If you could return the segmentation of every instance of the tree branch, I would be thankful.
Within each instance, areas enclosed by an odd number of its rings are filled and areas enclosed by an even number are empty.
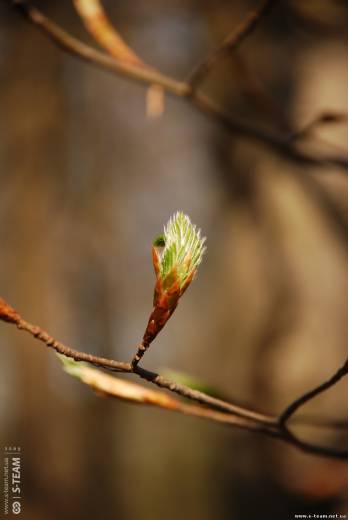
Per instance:
[[[133,373],[146,380],[160,387],[171,391],[181,396],[205,405],[214,407],[219,410],[238,415],[247,419],[257,420],[266,424],[277,424],[276,418],[258,413],[248,409],[231,404],[190,388],[187,386],[178,384],[155,373],[137,366],[134,369],[130,363],[118,361],[94,355],[76,350],[58,341],[41,328],[26,321],[10,306],[5,301],[0,298],[0,319],[16,325],[18,329],[24,330],[30,334],[35,338],[41,341],[58,353],[75,360],[87,362],[104,369],[114,371],[128,373]]]
[[[241,44],[255,29],[263,18],[267,15],[278,0],[263,0],[257,8],[249,12],[241,22],[224,40],[217,48],[212,51],[208,55],[194,70],[189,77],[188,82],[194,90],[204,80],[216,63],[219,58],[229,52],[236,50]]]
[[[274,430],[271,425],[265,425],[260,422],[251,420],[238,416],[191,404],[184,403],[165,393],[147,388],[136,384],[113,377],[98,370],[94,369],[83,363],[78,363],[63,359],[64,370],[71,375],[76,377],[92,388],[99,394],[105,396],[114,397],[134,403],[151,405],[172,411],[203,418],[249,430],[272,434]]]
[[[132,373],[160,387],[196,402],[203,406],[184,404],[163,394],[150,391],[142,387],[118,380],[90,368],[82,366],[77,369],[81,375],[80,379],[103,395],[110,395],[142,404],[150,404],[188,415],[192,415],[240,428],[264,434],[282,441],[308,453],[334,458],[344,459],[348,457],[348,451],[339,450],[329,447],[315,445],[297,438],[286,426],[286,421],[300,406],[328,388],[332,386],[348,372],[348,360],[342,368],[328,381],[297,400],[279,418],[254,411],[219,399],[164,378],[158,374],[137,366],[133,369],[130,363],[123,362],[109,359],[78,351],[56,340],[41,328],[26,321],[7,302],[0,298],[0,320],[16,325],[18,329],[24,330],[60,354],[79,362],[84,361],[104,369],[127,373]]]
[[[160,85],[166,90],[178,96],[183,96],[188,95],[189,87],[185,84],[162,74],[156,70],[144,67],[129,61],[122,61],[97,50],[74,37],[57,24],[44,15],[41,11],[25,0],[2,0],[11,4],[15,8],[63,50],[87,62],[91,63],[111,72],[128,78],[147,85],[154,83]]]
[[[98,395],[115,398],[142,405],[150,405],[171,411],[212,421],[246,430],[264,434],[271,437],[276,438],[293,446],[305,452],[332,458],[344,458],[348,456],[348,453],[320,446],[313,445],[302,441],[289,432],[278,428],[270,424],[268,425],[258,421],[254,421],[213,410],[208,408],[190,404],[183,403],[163,392],[155,391],[130,382],[119,379],[92,368],[82,363],[70,362],[64,359],[63,362],[65,370],[71,375],[76,377],[81,381],[92,388]]]
[[[25,0],[3,0],[19,10],[23,15],[43,32],[57,45],[68,53],[117,75],[125,77],[142,84],[149,85],[158,85],[172,95],[184,99],[201,112],[223,128],[227,129],[231,134],[262,145],[283,157],[297,164],[309,167],[321,167],[332,166],[343,169],[348,171],[348,157],[334,156],[317,157],[303,152],[297,149],[287,136],[281,137],[270,132],[253,127],[235,119],[229,115],[211,99],[202,93],[193,91],[189,83],[178,81],[151,68],[147,68],[128,62],[118,60],[85,44],[68,33]]]
[[[337,372],[326,381],[304,394],[291,403],[281,414],[279,420],[279,424],[283,425],[295,414],[298,409],[317,396],[330,388],[340,381],[342,378],[348,374],[348,358],[343,366],[337,370]]]
[[[216,398],[197,390],[194,390],[189,387],[167,379],[156,373],[147,370],[139,366],[135,366],[134,373],[146,380],[181,396],[205,405],[210,406],[218,410],[224,411],[232,414],[264,424],[273,426],[277,424],[277,418],[248,409]]]

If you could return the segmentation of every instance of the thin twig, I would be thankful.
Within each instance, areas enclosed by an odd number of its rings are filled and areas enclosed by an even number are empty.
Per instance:
[[[5,301],[0,298],[0,319],[16,325],[18,329],[24,330],[53,349],[58,353],[74,359],[76,361],[84,361],[106,370],[117,371],[127,373],[133,373],[146,380],[162,388],[167,389],[184,397],[205,405],[214,407],[219,410],[238,415],[247,419],[257,420],[266,424],[277,424],[276,418],[258,413],[243,407],[237,406],[192,389],[187,386],[178,384],[155,373],[138,366],[134,367],[129,363],[114,360],[78,351],[62,343],[54,338],[40,327],[32,324],[26,321],[10,306]]]
[[[341,418],[321,417],[317,415],[307,415],[299,415],[292,416],[292,420],[293,424],[298,424],[303,426],[307,426],[313,428],[323,429],[342,430],[348,430],[348,418]]]
[[[56,340],[45,331],[38,327],[20,318],[16,324],[19,330],[24,330],[47,345],[49,347],[55,350],[56,352],[71,358],[77,361],[84,361],[99,367],[115,371],[130,372],[131,370],[130,364],[97,356],[87,353],[78,351]]]
[[[280,432],[278,436],[279,439],[296,448],[306,453],[328,457],[342,460],[348,458],[348,450],[339,450],[334,448],[317,445],[309,442],[303,441],[297,437],[291,432],[289,430],[280,428]]]
[[[136,372],[139,363],[143,357],[145,353],[150,346],[150,344],[148,343],[141,342],[138,346],[136,352],[133,356],[133,357],[131,361],[132,372]]]
[[[63,361],[65,370],[71,375],[76,377],[91,388],[104,397],[116,398],[141,405],[150,405],[174,412],[205,419],[241,429],[263,434],[282,441],[297,448],[307,453],[333,458],[343,459],[348,457],[348,452],[322,446],[317,446],[299,439],[292,433],[276,424],[265,424],[256,420],[251,420],[205,407],[183,403],[171,396],[162,392],[152,390],[136,384],[113,377],[98,370],[93,369],[88,366],[77,363],[71,366],[69,362]]]
[[[270,132],[253,127],[235,119],[229,115],[211,99],[200,92],[193,92],[192,87],[187,83],[179,81],[150,68],[145,68],[131,63],[118,60],[85,44],[72,36],[25,0],[2,0],[9,2],[23,14],[29,20],[41,30],[56,44],[65,51],[79,58],[102,68],[112,73],[125,77],[142,84],[148,85],[156,84],[172,95],[186,100],[194,107],[234,135],[262,145],[270,149],[291,161],[304,166],[313,167],[320,167],[333,166],[348,170],[348,157],[330,156],[316,157],[298,150],[289,140],[287,136],[283,138]]]
[[[160,387],[196,402],[203,406],[185,404],[175,400],[166,399],[163,395],[147,394],[146,390],[138,385],[135,390],[124,387],[128,386],[118,381],[113,383],[101,376],[103,383],[99,389],[95,377],[86,376],[91,386],[98,390],[104,395],[108,393],[106,389],[113,388],[114,395],[145,404],[150,403],[174,411],[203,418],[260,433],[276,438],[305,452],[327,457],[343,459],[348,458],[348,451],[342,450],[340,451],[330,447],[320,446],[298,439],[286,426],[286,420],[281,420],[286,411],[278,418],[269,415],[261,414],[252,410],[215,398],[204,393],[164,378],[158,374],[137,366],[133,369],[130,363],[113,360],[78,351],[61,343],[39,327],[31,324],[23,319],[7,302],[0,298],[0,320],[17,325],[19,330],[24,330],[57,352],[77,361],[84,361],[104,369],[127,373],[132,373]],[[304,403],[329,387],[334,385],[348,370],[348,362],[328,381],[313,391],[302,397],[296,409]]]
[[[75,7],[87,30],[92,36],[96,42],[108,52],[112,56],[121,62],[132,63],[138,66],[146,68],[148,70],[155,69],[145,63],[124,40],[119,32],[109,20],[100,0],[73,0]],[[164,88],[156,83],[150,86],[147,92],[146,101],[146,108],[147,114],[151,117],[158,117],[164,112]]]
[[[204,418],[249,430],[271,434],[275,433],[273,425],[266,425],[260,422],[241,417],[237,415],[233,415],[205,407],[184,403],[178,400],[172,396],[160,391],[147,388],[135,383],[120,379],[90,367],[85,364],[70,362],[64,358],[63,362],[64,368],[67,372],[92,388],[99,394],[105,396],[114,397],[134,403],[151,405],[166,409],[166,410],[179,412],[187,415],[191,415]]]
[[[297,410],[318,395],[327,390],[339,382],[342,378],[348,374],[348,358],[343,366],[337,370],[337,372],[333,375],[326,381],[322,383],[316,387],[302,395],[290,404],[281,414],[279,418],[279,423],[283,425],[294,415]]]
[[[292,125],[283,107],[272,96],[257,76],[253,72],[248,65],[245,59],[238,53],[233,53],[231,60],[236,70],[236,81],[238,81],[243,92],[253,102],[256,109],[263,114],[275,124],[279,130],[292,135],[295,133]]]
[[[102,52],[97,50],[74,37],[57,24],[44,15],[41,11],[25,0],[3,0],[9,2],[30,21],[43,32],[56,44],[65,51],[78,57],[83,60],[98,66],[109,71],[129,78],[143,84],[159,84],[166,90],[178,96],[184,96],[189,94],[189,87],[185,83],[180,82],[153,69],[143,67],[133,63],[119,60]]]
[[[289,140],[293,141],[305,138],[310,136],[319,128],[333,124],[339,124],[346,123],[348,119],[348,114],[343,112],[339,112],[325,111],[317,116],[309,122],[303,127],[290,135]]]
[[[272,416],[260,413],[216,398],[199,391],[167,379],[160,375],[145,369],[137,365],[133,371],[142,378],[162,388],[165,388],[177,394],[205,405],[211,406],[216,409],[231,413],[247,419],[250,419],[268,425],[277,425],[277,418]]]
[[[225,38],[223,42],[206,57],[194,70],[189,77],[188,82],[194,90],[205,78],[221,56],[226,54],[228,52],[236,50],[240,45],[255,29],[260,22],[271,10],[278,0],[263,0],[257,8],[249,12],[237,27]]]

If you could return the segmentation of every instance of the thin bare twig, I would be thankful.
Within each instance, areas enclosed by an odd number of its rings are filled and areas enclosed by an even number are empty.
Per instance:
[[[237,415],[233,415],[205,407],[184,403],[167,394],[160,391],[147,388],[131,382],[116,378],[83,364],[66,361],[64,359],[64,369],[71,375],[76,377],[102,395],[117,398],[139,404],[147,404],[163,408],[170,411],[174,411],[185,414],[208,419],[245,429],[255,431],[271,434],[273,431],[272,425],[265,425],[260,422],[247,419]]]
[[[56,352],[71,358],[77,361],[82,361],[90,363],[96,366],[115,371],[130,372],[130,364],[109,359],[78,351],[56,340],[45,331],[39,327],[28,322],[19,317],[18,321],[16,323],[19,330],[24,330],[47,345],[49,347],[55,350]]]
[[[216,63],[219,58],[229,52],[236,50],[241,44],[255,29],[259,23],[271,10],[278,0],[263,0],[257,8],[249,12],[237,27],[225,38],[223,42],[206,57],[194,70],[189,77],[188,82],[194,90],[205,78]]]
[[[182,404],[175,400],[167,399],[161,394],[149,393],[139,385],[133,389],[117,380],[113,382],[104,375],[98,376],[96,381],[95,373],[90,371],[85,374],[85,382],[105,395],[108,391],[112,395],[144,404],[149,403],[174,411],[203,418],[260,433],[276,438],[306,452],[323,456],[342,459],[348,458],[348,451],[339,450],[329,447],[315,445],[297,438],[286,426],[286,419],[282,420],[284,413],[278,418],[251,410],[219,399],[164,378],[158,374],[137,366],[133,369],[130,363],[113,360],[78,351],[59,342],[39,327],[31,324],[23,319],[7,302],[0,298],[0,320],[14,324],[21,330],[26,331],[60,354],[78,361],[84,361],[104,369],[127,373],[132,373],[160,387],[196,402],[204,406]],[[303,396],[299,406],[336,382],[347,372],[337,375],[343,368],[328,382],[321,385],[320,389]]]
[[[29,20],[38,27],[55,43],[64,50],[88,62],[101,67],[108,71],[147,85],[152,84],[158,84],[174,96],[185,99],[201,112],[227,130],[233,135],[261,144],[289,160],[302,166],[311,167],[319,167],[332,166],[343,169],[348,171],[348,158],[344,156],[314,156],[297,149],[287,136],[281,137],[272,133],[254,128],[232,118],[211,99],[200,92],[193,93],[189,84],[175,80],[156,71],[116,59],[96,50],[73,37],[63,29],[49,19],[29,3],[24,0],[3,0],[10,3],[15,7]],[[294,174],[320,205],[322,203],[329,218],[346,245],[348,240],[348,223],[337,207],[333,205],[328,194],[324,192],[318,181],[309,175],[301,175],[294,169]]]
[[[273,425],[277,424],[277,418],[269,415],[259,413],[250,409],[233,404],[211,396],[197,390],[194,390],[187,386],[175,382],[165,378],[163,376],[147,370],[137,365],[133,372],[142,378],[162,388],[165,388],[177,394],[202,404],[214,407],[216,409],[231,413],[247,419],[257,421],[263,424]]]
[[[100,45],[112,56],[122,62],[135,64],[148,70],[155,69],[145,63],[124,40],[120,34],[109,20],[101,4],[100,0],[73,0],[75,7],[87,30]],[[164,112],[164,91],[163,87],[157,84],[151,84],[147,90],[146,103],[147,114],[151,117],[158,117]]]
[[[309,141],[310,140],[318,145],[324,146],[327,149],[331,149],[333,153],[342,155],[347,153],[345,149],[320,135],[317,131],[325,126],[335,124],[335,125],[347,123],[348,118],[348,114],[341,112],[326,111],[318,115],[303,127],[290,133],[289,140],[292,143]]]
[[[138,366],[133,368],[131,364],[102,357],[97,356],[76,350],[58,341],[41,328],[26,321],[9,305],[4,300],[0,298],[0,319],[16,325],[20,330],[24,330],[53,349],[58,353],[74,359],[76,361],[84,361],[92,364],[95,366],[108,370],[128,373],[132,372],[140,377],[161,387],[167,389],[184,397],[208,406],[212,406],[219,410],[235,414],[248,419],[257,420],[266,424],[277,424],[276,418],[255,412],[246,408],[237,406],[192,389],[187,386],[178,384],[155,373],[147,370]]]
[[[137,349],[131,361],[131,365],[134,372],[135,371],[139,363],[146,352],[150,345],[151,344],[144,344],[142,341],[137,347]]]
[[[253,127],[235,119],[229,115],[211,99],[200,92],[193,92],[191,86],[185,82],[178,81],[155,70],[147,68],[128,62],[118,60],[85,44],[72,36],[25,0],[2,0],[10,3],[16,8],[30,21],[42,31],[56,44],[65,51],[79,58],[102,68],[112,73],[125,77],[142,84],[149,85],[157,84],[170,94],[186,100],[198,110],[234,135],[262,145],[270,149],[289,160],[300,165],[311,167],[321,167],[332,166],[348,170],[348,157],[330,156],[316,157],[298,150],[289,140],[287,136],[283,138],[273,133]]]
[[[295,133],[291,123],[284,109],[272,96],[257,76],[252,72],[245,59],[238,53],[233,53],[231,60],[237,72],[235,80],[240,84],[241,89],[248,98],[253,102],[256,109],[274,123],[279,130],[289,134]]]
[[[337,124],[346,123],[348,119],[348,114],[341,112],[325,111],[317,116],[303,127],[295,132],[292,133],[289,140],[293,141],[308,137],[312,135],[314,131],[321,127],[333,124]]]
[[[290,404],[282,413],[279,418],[279,423],[283,425],[295,414],[298,409],[317,396],[330,388],[340,381],[342,378],[348,374],[348,358],[343,366],[337,370],[337,372],[333,375],[326,381],[309,391],[304,394]]]
[[[287,430],[282,430],[278,427],[271,424],[263,424],[262,422],[250,420],[204,407],[184,403],[162,392],[142,387],[142,386],[110,376],[100,371],[78,363],[71,366],[69,362],[63,361],[66,370],[69,374],[74,376],[97,392],[97,394],[106,397],[116,398],[143,405],[150,405],[171,411],[212,421],[246,430],[264,434],[271,437],[276,438],[293,446],[305,452],[333,458],[345,458],[348,453],[316,445],[302,441]]]
[[[287,136],[281,137],[272,133],[249,126],[231,117],[210,98],[199,92],[193,92],[191,86],[187,83],[178,81],[157,71],[128,62],[118,60],[94,49],[75,38],[49,19],[29,3],[24,0],[2,0],[10,3],[15,7],[30,21],[39,28],[57,45],[64,50],[83,60],[98,66],[108,71],[146,85],[159,85],[170,94],[186,100],[198,110],[234,135],[262,145],[272,150],[292,162],[307,167],[318,167],[333,166],[348,171],[348,158],[344,156],[325,156],[319,157],[307,154],[297,149]],[[333,204],[318,182],[310,176],[298,175],[298,178],[324,208],[339,234],[343,239],[346,245],[348,242],[348,223],[345,218]]]
[[[292,416],[292,422],[299,425],[308,426],[312,428],[323,429],[342,430],[348,430],[348,418],[339,418],[325,417],[321,417],[317,415],[309,415],[298,415]]]
[[[185,84],[160,73],[154,69],[150,69],[128,61],[122,61],[97,50],[72,36],[57,24],[44,15],[41,11],[25,0],[2,0],[10,3],[30,21],[43,32],[57,45],[63,50],[80,58],[86,61],[109,71],[129,78],[143,84],[159,84],[166,90],[178,96],[183,96],[188,95],[189,88]]]
[[[286,429],[280,429],[279,439],[287,443],[292,446],[297,448],[302,451],[314,455],[318,455],[342,460],[348,458],[348,450],[339,450],[334,448],[321,446],[308,442],[302,440],[295,436],[293,433]]]

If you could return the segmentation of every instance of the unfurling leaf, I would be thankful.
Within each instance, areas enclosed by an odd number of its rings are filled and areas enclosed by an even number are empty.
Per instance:
[[[168,222],[164,229],[164,234],[159,236],[154,240],[152,250],[153,263],[156,276],[156,282],[154,291],[153,308],[143,338],[132,360],[132,368],[136,367],[151,343],[167,322],[176,308],[179,300],[193,280],[206,248],[204,244],[206,239],[201,236],[201,231],[192,224],[188,216],[181,212],[177,212]]]
[[[201,262],[206,248],[204,244],[206,239],[201,236],[201,232],[191,222],[188,216],[181,212],[177,212],[168,222],[164,229],[164,234],[155,239],[152,250],[154,267],[156,275],[156,282],[154,294],[154,308],[149,320],[143,339],[142,347],[147,347],[154,339],[173,313],[179,300],[193,279]]]
[[[161,245],[165,244],[162,252],[158,253],[159,259],[159,275],[164,285],[166,285],[166,280],[174,278],[178,281],[181,290],[183,289],[188,280],[192,280],[202,259],[205,249],[204,243],[206,239],[201,236],[201,232],[191,222],[188,216],[181,212],[177,212],[169,221],[164,229],[163,241]]]

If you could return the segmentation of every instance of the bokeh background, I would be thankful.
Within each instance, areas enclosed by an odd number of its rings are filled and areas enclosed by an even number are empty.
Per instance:
[[[58,339],[81,350],[128,361],[142,335],[151,307],[154,280],[150,254],[151,242],[171,214],[181,208],[206,234],[208,249],[199,276],[148,353],[143,365],[164,372],[169,369],[194,375],[219,390],[222,395],[269,413],[278,413],[290,400],[330,376],[347,355],[348,242],[324,204],[299,181],[300,175],[313,176],[327,194],[342,219],[348,219],[348,173],[332,169],[302,170],[260,147],[230,136],[182,101],[167,97],[164,116],[154,120],[146,117],[145,88],[110,75],[61,52],[3,1],[0,6],[0,292],[27,320],[41,325]],[[23,519],[36,519],[204,520],[289,519],[296,513],[348,513],[348,464],[302,454],[273,440],[199,420],[100,398],[62,371],[54,354],[30,337],[3,323],[0,327],[1,349],[0,380],[0,444],[21,446],[23,470]],[[222,58],[203,86],[225,109],[252,124],[280,131],[301,127],[326,110],[348,112],[348,6],[344,0],[282,1],[244,45],[238,56]],[[235,26],[256,1],[133,0],[104,2],[109,14],[124,37],[145,61],[178,78],[186,78],[195,64]],[[341,383],[300,412],[311,418],[347,419],[347,382]],[[348,127],[345,123],[326,125],[304,144],[314,152],[348,150]],[[68,30],[92,44],[70,2],[37,1],[37,5]],[[348,441],[345,429],[308,428],[294,421],[294,429],[306,439],[344,447]]]

